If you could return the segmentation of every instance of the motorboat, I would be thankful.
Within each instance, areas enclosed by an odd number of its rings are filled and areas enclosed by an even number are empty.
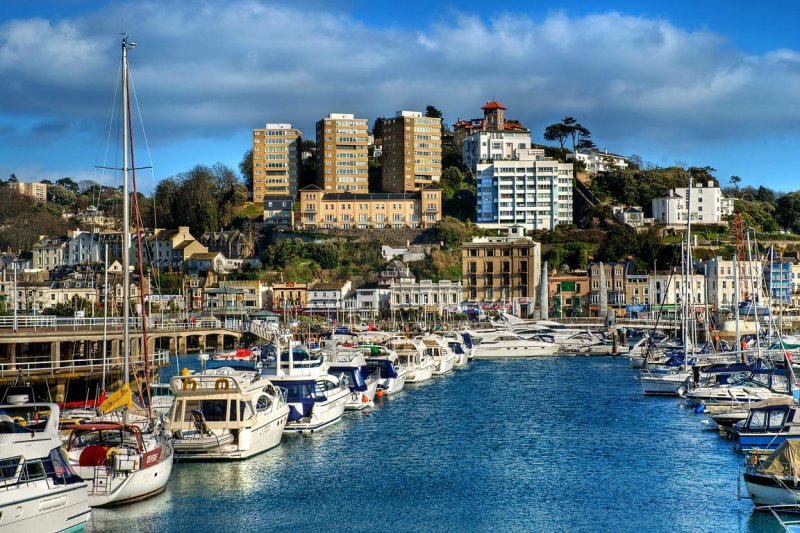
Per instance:
[[[196,460],[233,460],[246,459],[279,445],[289,414],[285,391],[276,387],[257,370],[236,370],[229,367],[221,367],[192,374],[185,372],[170,379],[170,386],[175,398],[174,405],[165,427],[171,434],[176,458]]]
[[[458,358],[452,351],[444,339],[437,336],[427,336],[421,339],[425,347],[425,353],[431,357],[434,362],[433,375],[444,375],[450,373],[453,369]]]
[[[406,383],[420,383],[431,379],[434,369],[435,363],[430,355],[425,350],[425,345],[418,339],[412,339],[400,338],[389,341],[389,348],[396,353],[400,361],[408,370],[407,372]]]
[[[736,447],[742,451],[763,450],[775,450],[784,440],[800,437],[800,408],[792,405],[770,405],[751,409],[745,421],[737,423],[733,428],[733,433]]]
[[[639,378],[643,394],[648,395],[675,396],[682,396],[688,388],[692,376],[692,372],[676,369],[666,372],[660,372],[655,369],[643,368]]]
[[[52,403],[26,403],[29,396],[18,396],[19,403],[0,405],[0,495],[0,533],[12,533],[28,531],[40,533],[50,533],[70,531],[82,531],[90,516],[88,485],[73,469],[61,446],[58,432],[59,406]],[[8,397],[6,401],[14,401],[16,395]]]
[[[372,405],[377,391],[380,375],[375,373],[370,373],[361,348],[349,348],[339,347],[332,350],[323,350],[323,354],[329,363],[328,372],[332,375],[338,376],[341,382],[348,387],[350,394],[346,404],[346,409],[353,410],[360,410]]]
[[[301,347],[294,347],[281,352],[275,344],[265,345],[261,360],[268,364],[261,371],[273,384],[286,390],[286,401],[289,406],[289,417],[283,432],[292,433],[307,433],[317,431],[340,420],[350,397],[350,390],[340,378],[328,372],[329,366],[321,354],[311,354]]]
[[[555,354],[558,350],[558,345],[552,342],[547,342],[539,340],[530,340],[522,338],[518,334],[506,331],[507,332],[499,332],[489,333],[482,335],[475,348],[475,358],[480,359],[486,359],[520,357],[527,357],[550,356]]]
[[[115,506],[141,500],[157,494],[164,490],[172,469],[174,451],[168,441],[156,432],[142,433],[137,426],[110,422],[80,424],[71,428],[65,448],[70,462],[76,473],[89,483],[89,503],[91,507]]]
[[[236,348],[238,349],[228,351],[216,352],[210,356],[211,360],[218,361],[251,361],[255,359],[255,352],[249,348]]]
[[[749,455],[746,461],[743,476],[747,493],[753,503],[757,507],[782,506],[800,506],[800,439],[785,439],[763,462],[757,452]]]
[[[409,369],[401,362],[399,357],[394,351],[382,346],[361,346],[361,350],[368,350],[369,354],[366,358],[367,365],[371,373],[378,373],[378,388],[384,395],[389,396],[393,395],[401,391],[404,387]]]
[[[792,389],[788,373],[782,369],[754,369],[747,365],[741,364],[722,365],[718,368],[710,367],[701,372],[701,385],[692,388],[684,395],[689,401],[706,405],[718,405],[735,406],[744,403],[761,401],[776,397],[790,397]]]
[[[445,331],[438,334],[444,339],[451,350],[458,358],[455,364],[455,368],[463,368],[473,357],[474,347],[470,334],[453,331]]]
[[[716,408],[704,408],[704,412],[708,412],[719,428],[729,431],[738,423],[747,419],[751,409],[765,407],[775,405],[791,405],[796,402],[791,396],[781,395],[780,396],[772,397],[765,400],[752,402],[740,402],[735,405]]]

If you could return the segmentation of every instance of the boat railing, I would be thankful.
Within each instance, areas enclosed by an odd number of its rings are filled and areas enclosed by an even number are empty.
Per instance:
[[[50,457],[32,460],[21,460],[15,465],[0,465],[0,488],[8,490],[23,486],[29,486],[37,482],[45,481],[48,489],[52,489],[65,486],[72,480],[68,469],[62,464],[58,464]],[[8,475],[12,467],[14,473]]]
[[[275,386],[276,392],[277,390],[277,395],[282,399],[283,403],[288,403],[288,389],[279,386]]]
[[[176,394],[207,394],[211,392],[225,394],[237,394],[242,392],[242,387],[237,376],[221,374],[192,374],[184,376],[180,375],[172,377],[170,384],[172,391]]]
[[[41,374],[59,374],[75,372],[89,372],[102,370],[103,367],[114,368],[124,365],[124,356],[109,357],[79,358],[54,360],[49,357],[19,358],[12,362],[0,362],[0,378],[12,375]],[[149,356],[150,364],[154,366],[165,366],[169,364],[169,352],[165,350],[158,350]],[[144,369],[144,357],[140,356],[131,358],[131,364],[138,369]]]

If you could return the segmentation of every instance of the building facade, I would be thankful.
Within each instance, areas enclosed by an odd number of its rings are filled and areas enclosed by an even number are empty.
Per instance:
[[[20,194],[34,199],[39,203],[46,203],[47,201],[48,186],[46,183],[30,182],[11,182],[7,184],[10,186]]]
[[[425,117],[418,111],[398,111],[395,117],[384,119],[382,125],[382,192],[411,192],[419,190],[425,186],[439,182],[441,177],[441,118]]]
[[[545,157],[543,149],[515,149],[513,158],[492,161],[478,164],[476,169],[477,189],[477,222],[481,225],[497,226],[520,225],[528,229],[553,229],[559,224],[571,224],[573,220],[573,202],[572,185],[573,175],[572,164],[561,163],[554,159]]]
[[[526,148],[530,147],[530,131],[517,120],[507,119],[505,115],[507,108],[497,101],[489,101],[481,108],[484,113],[482,118],[467,120],[458,119],[453,126],[453,134],[456,144],[461,145],[464,164],[474,171],[474,167],[480,160],[494,157],[501,158],[503,152],[519,146],[501,146],[489,144],[475,143],[478,138],[474,138],[469,144],[465,141],[477,133],[484,132],[492,132],[505,134],[482,137],[484,142],[490,139],[501,139],[505,142],[514,143],[526,142]]]
[[[315,185],[306,187],[300,191],[300,222],[298,226],[303,229],[374,229],[389,228],[426,228],[435,226],[441,218],[442,191],[440,187],[434,184],[425,186],[421,191],[410,193],[368,193],[364,194],[344,193],[327,193]]]
[[[734,200],[729,198],[725,198],[720,188],[715,186],[711,181],[704,185],[692,186],[691,211],[691,219],[693,223],[702,224],[720,224],[726,222],[726,217],[733,214]],[[654,198],[651,203],[653,217],[655,222],[667,225],[685,225],[687,221],[687,209],[688,189],[671,189],[666,197]]]
[[[531,238],[524,235],[524,229],[518,226],[509,228],[508,236],[475,238],[470,242],[462,243],[462,285],[464,293],[463,298],[469,303],[512,302],[516,299],[525,298],[527,303],[533,304],[536,293],[536,288],[540,281],[541,267],[541,246]]]
[[[404,278],[393,282],[390,288],[390,296],[389,305],[391,310],[414,310],[427,313],[457,312],[460,308],[462,289],[461,283],[448,280],[442,280],[435,282],[428,280],[417,280]]]
[[[763,264],[759,261],[753,261],[752,264],[738,262],[735,270],[733,260],[723,260],[720,256],[703,263],[699,270],[706,279],[706,302],[714,309],[722,311],[732,311],[736,301],[744,301],[758,294],[758,299],[762,300],[765,295],[763,291],[763,285],[761,281]],[[739,287],[739,294],[737,299],[735,292],[737,280]]]
[[[310,313],[327,314],[331,314],[335,315],[338,311],[344,310],[344,303],[345,297],[350,291],[352,287],[352,283],[348,280],[344,282],[321,282],[315,283],[308,288],[307,301],[305,311]]]
[[[285,282],[283,283],[275,283],[272,287],[272,310],[277,313],[284,312],[302,312],[305,308],[307,303],[308,283]]]
[[[252,201],[259,205],[267,196],[287,196],[296,197],[298,186],[298,179],[301,145],[301,132],[288,124],[267,123],[265,128],[253,129],[253,180]]]
[[[354,193],[366,193],[368,189],[368,119],[356,119],[353,114],[332,113],[316,123],[317,168],[317,185],[326,192],[335,193],[349,192]]]
[[[587,172],[595,174],[601,172],[605,172],[614,169],[626,169],[628,165],[624,157],[616,154],[610,153],[606,150],[602,151],[596,150],[579,150],[577,153],[573,152],[567,154],[565,159],[583,162]]]

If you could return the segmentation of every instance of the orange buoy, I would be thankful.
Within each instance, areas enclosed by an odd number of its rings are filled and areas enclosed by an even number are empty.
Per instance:
[[[383,390],[377,390],[376,392],[376,396],[379,398],[381,398],[385,395],[384,394]]]

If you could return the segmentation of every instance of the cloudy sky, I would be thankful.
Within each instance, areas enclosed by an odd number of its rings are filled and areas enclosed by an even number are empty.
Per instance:
[[[714,167],[723,184],[733,175],[741,176],[744,184],[764,184],[783,191],[800,189],[796,160],[800,145],[800,34],[795,27],[800,8],[789,2],[768,2],[760,9],[745,1],[584,2],[531,0],[518,2],[438,1],[373,2],[368,0],[283,2],[253,0],[100,2],[89,0],[3,0],[0,23],[0,177],[14,173],[25,181],[66,176],[99,179],[98,166],[115,166],[118,128],[111,124],[119,66],[119,32],[127,32],[139,45],[130,53],[130,64],[145,135],[137,134],[137,165],[155,167],[142,186],[201,164],[220,162],[236,167],[249,146],[251,130],[268,122],[291,122],[313,140],[315,121],[331,112],[346,112],[371,120],[403,109],[422,110],[430,103],[441,109],[447,121],[480,116],[482,103],[495,98],[508,107],[507,116],[519,119],[532,130],[533,142],[542,142],[543,127],[571,114],[592,131],[597,146],[625,155],[636,154],[657,165],[685,164]]]

